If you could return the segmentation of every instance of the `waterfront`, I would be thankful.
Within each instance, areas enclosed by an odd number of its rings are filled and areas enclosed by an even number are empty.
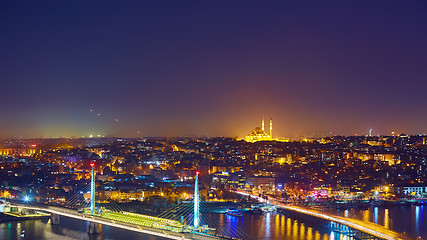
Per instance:
[[[320,226],[290,218],[281,214],[274,212],[255,215],[246,214],[242,217],[235,217],[223,214],[205,214],[201,217],[204,222],[217,228],[220,233],[237,237],[248,239],[295,240],[301,239],[314,240],[340,239],[339,235],[331,232]],[[47,223],[47,220],[32,220],[17,222],[0,223],[0,239],[16,240],[27,239],[54,240],[53,239],[69,240],[78,239],[88,240],[117,239],[144,239],[159,240],[162,238],[154,237],[106,226],[100,226],[100,234],[91,236],[86,233],[88,223],[63,217],[61,221],[60,225],[52,225]],[[419,236],[423,239],[427,239],[427,225],[423,218],[427,210],[422,206],[398,206],[391,208],[385,208],[353,209],[342,211],[335,211],[336,214],[357,218],[366,221],[371,221],[400,232],[405,232],[410,236],[414,238]],[[22,231],[25,231],[23,236],[21,236]]]

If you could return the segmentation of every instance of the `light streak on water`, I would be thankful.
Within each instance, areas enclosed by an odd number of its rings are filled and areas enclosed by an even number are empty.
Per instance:
[[[375,207],[374,210],[374,223],[378,224],[378,207]]]

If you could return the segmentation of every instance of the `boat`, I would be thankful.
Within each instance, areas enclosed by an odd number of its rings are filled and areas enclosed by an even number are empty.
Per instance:
[[[234,217],[239,217],[243,216],[243,214],[240,210],[236,209],[228,209],[226,212],[227,215],[236,216]]]
[[[272,212],[276,210],[277,208],[275,206],[267,205],[265,206],[260,209],[264,212]]]
[[[251,209],[247,212],[250,214],[262,214],[263,213],[261,209],[257,207]]]

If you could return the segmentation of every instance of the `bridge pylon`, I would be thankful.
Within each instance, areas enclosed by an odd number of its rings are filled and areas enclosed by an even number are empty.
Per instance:
[[[95,184],[94,167],[95,163],[91,163],[90,166],[92,167],[91,174],[91,193],[90,206],[90,210],[93,215],[95,212]]]
[[[194,193],[194,221],[193,225],[196,230],[198,228],[200,223],[199,200],[198,180],[198,178],[199,173],[197,170],[196,172],[195,184]]]

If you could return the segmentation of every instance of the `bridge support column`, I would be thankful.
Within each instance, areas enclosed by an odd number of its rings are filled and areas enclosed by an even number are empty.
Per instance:
[[[196,171],[195,185],[194,196],[194,222],[193,224],[195,229],[197,229],[199,227],[200,221],[199,202],[199,198],[198,181],[198,177],[199,173],[200,172]]]
[[[51,223],[55,225],[60,224],[60,216],[56,214],[51,214]]]
[[[27,209],[23,208],[19,208],[19,210],[18,211],[21,216],[23,216],[27,215],[28,211]]]
[[[98,223],[90,222],[89,221],[88,229],[88,233],[91,234],[98,234],[99,232],[99,228]]]

